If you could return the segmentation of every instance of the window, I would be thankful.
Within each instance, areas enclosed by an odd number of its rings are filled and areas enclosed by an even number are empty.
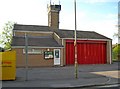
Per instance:
[[[44,54],[44,58],[47,59],[53,59],[53,52],[51,51],[45,51]]]
[[[43,54],[43,50],[31,48],[28,49],[28,54]],[[23,53],[25,54],[25,49],[23,49]]]
[[[55,50],[55,58],[60,58],[59,55],[59,50]]]

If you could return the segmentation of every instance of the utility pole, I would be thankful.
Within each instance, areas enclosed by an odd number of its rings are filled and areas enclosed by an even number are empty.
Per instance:
[[[25,64],[26,71],[26,82],[28,79],[28,36],[26,32],[25,35],[25,51],[26,63],[25,61],[26,65]]]
[[[75,12],[75,28],[74,37],[75,35],[74,39],[75,37],[74,42],[75,54],[75,77],[77,80],[78,76],[78,68],[77,55],[77,34],[76,36],[77,30],[77,26],[76,13],[76,0],[74,0],[74,4]]]

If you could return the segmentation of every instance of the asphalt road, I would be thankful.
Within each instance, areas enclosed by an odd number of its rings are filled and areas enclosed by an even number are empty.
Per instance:
[[[91,87],[79,88],[80,87],[74,88],[51,88],[37,87],[21,87],[23,88],[17,87],[13,87],[9,88],[11,87],[5,88],[5,87],[1,89],[120,89],[120,87],[117,83],[116,85],[112,85],[102,86],[95,86]]]
[[[2,84],[3,88],[1,89],[47,89],[67,89],[119,89],[119,87],[115,84],[119,83],[119,77],[117,72],[119,67],[117,62],[116,62],[112,64],[92,65],[79,65],[78,72],[78,79],[76,80],[74,76],[74,66],[57,67],[53,67],[37,68],[29,68],[28,73],[28,81],[25,81],[25,76],[26,71],[25,68],[17,68],[17,72],[16,79],[15,81],[3,81]],[[102,86],[105,85],[107,86]],[[109,85],[110,84],[112,85]]]
[[[100,86],[95,86],[83,88],[79,88],[82,89],[120,89],[120,84],[112,84],[114,85],[110,85]]]

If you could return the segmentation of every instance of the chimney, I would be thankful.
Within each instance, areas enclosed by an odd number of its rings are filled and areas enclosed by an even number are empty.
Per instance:
[[[61,9],[61,5],[51,5],[51,3],[48,7],[48,25],[51,29],[56,30],[60,29],[59,28],[59,13]]]

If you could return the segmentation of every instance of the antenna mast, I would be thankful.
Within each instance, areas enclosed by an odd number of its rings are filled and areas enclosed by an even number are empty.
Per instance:
[[[59,1],[59,6],[60,4],[60,0]]]
[[[51,0],[50,1],[50,6],[51,4]]]

